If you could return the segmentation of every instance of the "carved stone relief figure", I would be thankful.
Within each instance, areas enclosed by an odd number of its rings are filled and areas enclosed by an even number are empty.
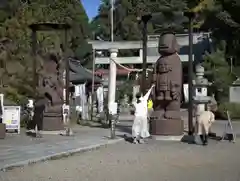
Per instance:
[[[46,130],[58,130],[63,129],[62,115],[63,93],[63,87],[64,85],[61,77],[59,60],[60,58],[53,54],[48,55],[50,56],[44,58],[43,61],[42,65],[42,69],[40,72],[38,80],[38,92],[40,93],[41,97],[37,102],[42,102],[44,105],[43,120],[42,124],[39,129]],[[40,99],[44,99],[45,101],[40,101]]]
[[[162,130],[163,134],[179,134],[182,130],[181,124],[180,106],[181,102],[182,84],[182,66],[181,61],[178,54],[179,48],[175,35],[171,33],[166,33],[161,36],[159,40],[159,52],[161,56],[157,61],[154,67],[153,78],[153,82],[156,86],[154,92],[154,108],[155,112],[153,114],[154,120],[153,118],[153,123],[155,127],[155,134],[160,134],[161,131],[157,131],[156,125],[159,128],[163,123],[165,126],[165,131],[162,125]],[[175,121],[176,125],[173,125]]]

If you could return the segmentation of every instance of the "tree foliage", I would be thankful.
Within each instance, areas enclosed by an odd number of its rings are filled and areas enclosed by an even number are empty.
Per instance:
[[[239,58],[240,56],[240,30],[240,19],[238,13],[240,10],[240,0],[172,0],[168,1],[164,0],[116,0],[114,6],[114,32],[115,40],[141,40],[141,25],[137,19],[137,17],[150,12],[153,16],[152,20],[149,22],[148,33],[151,34],[160,34],[167,30],[173,30],[178,33],[182,33],[186,28],[186,18],[183,17],[183,11],[191,11],[196,13],[194,24],[194,31],[212,31],[212,36],[214,51],[210,54],[206,54],[204,65],[207,70],[212,72],[209,76],[210,81],[214,82],[213,87],[214,91],[218,92],[220,101],[225,100],[228,96],[228,88],[234,79],[235,77],[230,70],[229,65],[230,67],[229,57],[231,57],[235,66],[240,64]],[[94,30],[94,34],[100,37],[104,40],[110,40],[110,1],[103,0],[99,9],[99,13],[93,20],[91,24]],[[239,71],[234,73],[240,75]]]
[[[210,82],[212,82],[211,91],[215,93],[217,101],[219,102],[223,102],[228,101],[229,87],[232,83],[235,78],[235,76],[231,73],[229,64],[226,60],[225,53],[225,49],[226,45],[224,41],[217,47],[216,51],[210,54],[207,53],[205,56],[204,66],[206,70],[208,73],[207,77]]]
[[[31,44],[31,32],[28,26],[33,23],[41,23],[45,22],[58,23],[69,23],[72,27],[71,31],[69,32],[68,41],[72,55],[75,56],[81,60],[87,59],[89,55],[89,50],[91,53],[91,47],[87,46],[86,42],[86,38],[89,37],[88,19],[80,1],[71,0],[67,1],[63,0],[36,0],[32,1],[16,0],[1,0],[0,5],[0,64],[1,92],[4,92],[8,97],[16,102],[20,102],[24,97],[33,95],[32,88],[32,67]],[[38,66],[40,66],[42,60],[48,52],[53,52],[57,54],[60,52],[60,46],[62,42],[62,32],[40,32],[38,35]]]
[[[209,1],[209,5],[205,7],[204,16],[204,21],[201,25],[202,30],[207,30],[212,32],[215,39],[217,41],[225,40],[227,44],[226,51],[226,55],[229,56],[233,57],[236,59],[240,58],[239,57],[239,53],[240,48],[238,39],[240,38],[240,19],[238,15],[238,13],[240,9],[240,2],[237,0],[207,0]]]
[[[185,1],[179,0],[173,0],[169,1],[161,0],[154,1],[148,0],[131,0],[133,1],[125,0],[116,0],[114,6],[114,32],[115,40],[137,40],[141,39],[141,24],[138,18],[145,14],[150,13],[153,15],[151,22],[149,22],[148,32],[151,34],[158,33],[163,31],[170,30],[180,32],[184,31],[183,20],[185,20],[182,14],[183,10],[187,8]],[[110,11],[111,5],[108,3],[111,1],[102,0],[102,3],[99,8],[99,12],[97,16],[92,20],[91,26],[93,27],[95,36],[98,36],[107,41],[110,40]]]

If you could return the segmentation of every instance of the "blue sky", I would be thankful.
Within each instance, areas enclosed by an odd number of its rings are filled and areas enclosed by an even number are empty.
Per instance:
[[[100,6],[100,0],[81,0],[87,14],[90,20],[95,16],[97,15],[99,4]]]

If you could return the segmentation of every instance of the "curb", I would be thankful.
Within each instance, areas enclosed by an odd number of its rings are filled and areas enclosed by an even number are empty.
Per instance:
[[[109,145],[117,143],[124,140],[123,138],[118,138],[114,140],[109,140],[105,143],[97,144],[80,148],[70,150],[63,152],[56,153],[51,155],[43,156],[44,157],[35,158],[23,161],[17,162],[13,164],[9,164],[4,166],[5,167],[0,168],[0,171],[4,172],[7,171],[20,167],[22,167],[46,161],[51,160],[55,160],[70,156],[72,156],[75,154],[82,153],[90,151],[93,151]]]

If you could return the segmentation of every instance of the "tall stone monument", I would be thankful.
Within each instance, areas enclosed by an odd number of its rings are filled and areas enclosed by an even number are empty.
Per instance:
[[[156,62],[154,67],[153,78],[153,83],[155,84],[154,97],[154,112],[151,117],[152,117],[151,121],[150,130],[152,135],[173,136],[179,136],[183,134],[183,122],[181,119],[180,109],[182,89],[182,66],[181,61],[178,54],[179,48],[175,35],[172,33],[165,33],[160,36],[159,42],[159,46],[158,50],[161,56]]]
[[[48,54],[50,55],[43,60],[42,69],[38,77],[38,85],[37,89],[39,93],[40,97],[36,100],[35,108],[34,119],[39,119],[39,117],[42,117],[42,122],[40,119],[37,125],[39,130],[52,131],[58,130],[62,130],[64,129],[62,117],[63,92],[63,90],[64,86],[60,69],[60,63],[59,59],[61,58],[53,54]]]
[[[45,23],[39,23],[35,24],[31,24],[29,27],[32,31],[32,44],[33,62],[32,66],[33,74],[33,82],[34,112],[33,119],[29,127],[30,128],[36,127],[36,136],[38,136],[37,130],[42,130],[50,131],[59,130],[64,130],[63,119],[63,113],[62,106],[64,102],[63,91],[64,87],[63,80],[63,72],[65,72],[61,68],[65,67],[66,73],[66,97],[66,104],[69,105],[69,62],[65,59],[67,59],[67,52],[66,54],[67,46],[67,31],[72,27],[67,24]],[[62,57],[57,54],[59,53],[49,53],[47,57],[45,52],[42,55],[43,62],[40,66],[37,60],[37,56],[39,53],[38,49],[37,32],[41,31],[64,31],[64,40],[60,47],[63,53],[65,61],[62,63]],[[69,131],[71,129],[67,129],[67,136]],[[61,65],[65,64],[65,66]]]

